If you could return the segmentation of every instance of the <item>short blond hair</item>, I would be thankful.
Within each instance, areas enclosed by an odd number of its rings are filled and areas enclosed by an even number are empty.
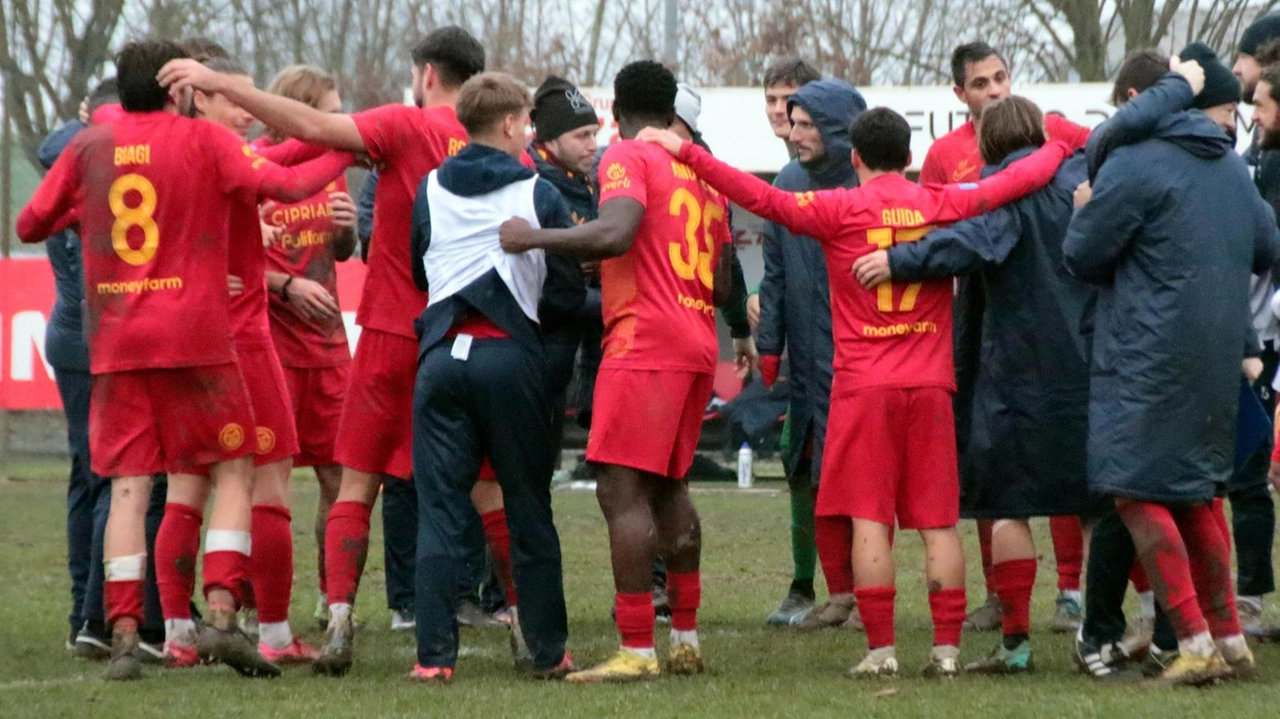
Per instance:
[[[463,84],[456,106],[458,119],[470,136],[483,133],[508,116],[529,110],[534,106],[529,90],[512,76],[499,72],[485,72],[471,78]]]
[[[329,93],[336,90],[336,82],[332,75],[318,68],[307,65],[291,65],[281,70],[273,79],[267,89],[270,93],[298,101],[316,108]],[[268,127],[268,133],[272,140],[278,142],[285,138],[275,130]]]

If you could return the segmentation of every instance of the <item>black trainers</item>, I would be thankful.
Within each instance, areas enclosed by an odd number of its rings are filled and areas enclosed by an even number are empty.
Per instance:
[[[279,667],[263,658],[258,651],[256,643],[241,630],[236,620],[236,614],[210,610],[210,622],[197,629],[196,646],[199,655],[227,665],[242,676],[252,678],[276,678],[282,673]]]
[[[1076,634],[1074,660],[1078,669],[1095,680],[1107,682],[1124,682],[1137,681],[1142,678],[1142,674],[1131,666],[1131,660],[1119,642],[1113,642],[1099,645]]]
[[[111,635],[95,632],[88,624],[75,635],[72,652],[75,657],[91,661],[103,661],[108,659],[112,656]]]
[[[1158,678],[1163,676],[1166,670],[1178,660],[1180,653],[1177,649],[1169,650],[1161,650],[1152,643],[1141,665],[1141,673],[1148,678]]]

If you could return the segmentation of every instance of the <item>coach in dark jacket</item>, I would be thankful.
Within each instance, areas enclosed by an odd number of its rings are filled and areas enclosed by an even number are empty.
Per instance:
[[[845,605],[830,603],[810,612],[814,597],[812,556],[816,533],[812,499],[819,483],[832,381],[833,338],[827,270],[822,248],[816,240],[793,236],[787,228],[766,221],[763,240],[764,274],[759,291],[761,311],[756,344],[761,357],[761,370],[767,385],[773,382],[784,348],[788,355],[789,406],[783,462],[791,487],[792,546],[796,572],[786,600],[767,620],[773,625],[798,623],[805,628],[841,623]],[[798,192],[857,186],[857,178],[850,161],[852,146],[849,136],[849,125],[867,106],[857,89],[839,79],[826,79],[805,84],[789,99],[788,114],[798,108],[808,114],[820,133],[823,151],[804,161],[794,160],[784,167],[773,184],[780,189]]]
[[[1164,117],[1148,140],[1116,149],[1098,173],[1090,202],[1073,217],[1064,248],[1065,265],[1077,278],[1102,286],[1096,315],[1090,393],[1089,481],[1092,489],[1110,496],[1161,503],[1206,502],[1229,478],[1232,472],[1242,344],[1249,321],[1249,274],[1271,269],[1280,253],[1274,213],[1255,191],[1244,162],[1234,155],[1231,140],[1212,120],[1198,112],[1182,112]],[[1214,217],[1231,217],[1232,222],[1212,222]]]
[[[1086,178],[1082,152],[1062,164],[1049,186],[1016,202],[979,217],[929,234],[924,241],[898,245],[887,251],[893,280],[909,281],[976,273],[986,300],[982,323],[981,357],[975,387],[967,455],[975,471],[965,474],[961,492],[962,515],[973,519],[1006,519],[1083,514],[1097,504],[1088,491],[1085,462],[1089,387],[1089,344],[1079,328],[1096,301],[1096,289],[1068,275],[1062,265],[1062,242],[1073,211],[1073,191]],[[985,169],[984,177],[1031,153],[1033,147],[1009,154],[1000,165]]]
[[[551,75],[536,91],[531,115],[537,134],[527,150],[538,173],[559,191],[569,210],[573,222],[580,224],[595,219],[598,213],[598,196],[593,177],[594,134],[600,127],[595,109],[574,85],[563,79]],[[553,403],[555,437],[561,441],[569,385],[572,380],[579,347],[585,342],[593,345],[597,355],[600,334],[603,330],[598,287],[589,289],[580,262],[574,258],[548,254],[542,318],[543,339],[547,355],[549,390]],[[554,306],[564,307],[564,311],[555,311]]]

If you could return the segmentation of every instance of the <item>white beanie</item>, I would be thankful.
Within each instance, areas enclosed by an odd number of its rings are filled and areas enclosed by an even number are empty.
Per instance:
[[[701,111],[701,97],[692,87],[685,83],[677,83],[678,90],[675,100],[675,112],[678,118],[684,122],[694,134],[698,132],[697,122]]]

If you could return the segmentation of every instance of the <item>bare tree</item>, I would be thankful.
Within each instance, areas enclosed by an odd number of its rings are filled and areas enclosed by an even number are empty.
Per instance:
[[[0,25],[4,26],[0,39],[0,67],[4,76],[4,104],[6,121],[12,123],[19,144],[27,158],[35,166],[35,150],[58,118],[73,117],[76,108],[106,61],[124,0],[31,0],[27,2],[0,2]]]

